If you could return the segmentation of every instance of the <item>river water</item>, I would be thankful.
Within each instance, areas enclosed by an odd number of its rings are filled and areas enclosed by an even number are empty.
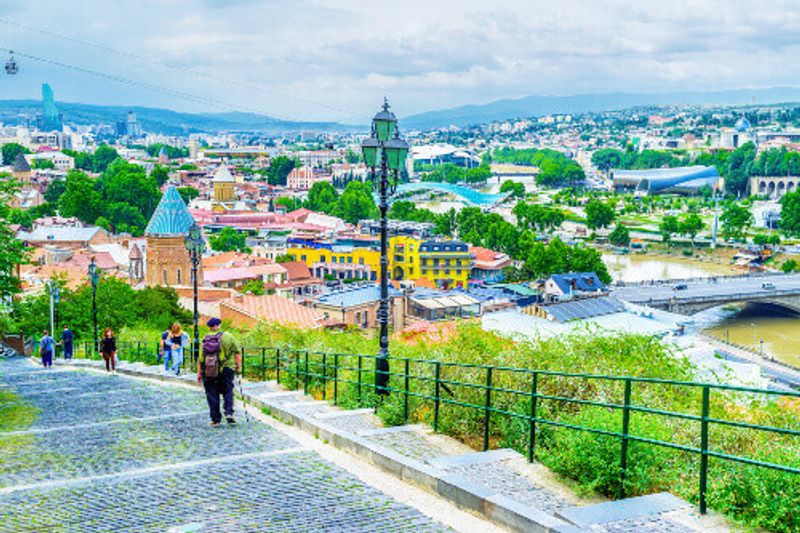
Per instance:
[[[763,354],[800,368],[800,315],[775,306],[750,304],[714,308],[694,315],[698,329],[721,340],[731,342],[758,352],[762,350],[763,339]],[[705,277],[737,274],[730,266],[689,259],[631,254],[625,255],[607,254],[603,259],[613,279],[629,282]]]

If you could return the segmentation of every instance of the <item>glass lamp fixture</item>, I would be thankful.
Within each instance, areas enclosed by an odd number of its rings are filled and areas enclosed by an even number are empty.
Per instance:
[[[394,137],[397,124],[397,118],[389,109],[388,99],[385,99],[382,110],[376,114],[373,120],[373,125],[378,141],[385,143]]]
[[[404,166],[409,149],[409,145],[403,140],[396,136],[385,144],[385,148],[387,156],[387,163],[389,168],[396,171],[401,170]]]
[[[363,141],[361,145],[362,151],[365,161],[367,167],[374,168],[378,165],[378,153],[380,144],[375,136],[371,136]]]

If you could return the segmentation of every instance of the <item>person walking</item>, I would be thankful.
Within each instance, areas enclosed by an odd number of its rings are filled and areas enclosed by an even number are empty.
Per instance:
[[[108,327],[104,330],[100,345],[102,356],[105,362],[106,370],[116,375],[115,365],[116,353],[117,350],[116,341],[112,328]]]
[[[180,376],[180,370],[183,360],[185,350],[189,343],[189,337],[182,329],[181,325],[176,322],[171,327],[169,331],[169,336],[165,344],[169,346],[169,350],[172,363],[171,371]],[[167,366],[165,370],[169,371],[170,370]]]
[[[61,341],[63,345],[63,352],[65,360],[71,360],[73,353],[73,334],[66,324],[62,330]]]
[[[157,364],[160,364],[162,361],[162,357],[165,367],[165,371],[169,371],[169,365],[171,357],[170,348],[171,350],[171,345],[167,341],[170,335],[170,329],[168,329],[163,332],[161,336],[160,347]]]
[[[220,410],[220,396],[223,396],[223,408],[227,423],[232,425],[237,423],[234,417],[234,380],[235,374],[241,371],[241,351],[235,338],[231,333],[221,331],[221,319],[212,317],[207,324],[211,331],[203,340],[202,347],[198,358],[197,369],[197,381],[203,383],[210,412],[211,426],[216,427],[220,425],[222,417]]]
[[[53,354],[55,349],[56,343],[53,337],[49,335],[48,330],[44,330],[43,334],[40,340],[40,353],[42,365],[45,368],[52,368]]]

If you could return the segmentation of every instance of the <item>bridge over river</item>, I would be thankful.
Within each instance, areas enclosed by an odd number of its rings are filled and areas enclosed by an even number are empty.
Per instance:
[[[776,305],[800,313],[800,274],[787,274],[783,275],[705,278],[694,280],[686,280],[649,284],[630,285],[612,288],[612,294],[619,299],[631,303],[645,305],[678,313],[689,315],[724,304],[750,302]]]

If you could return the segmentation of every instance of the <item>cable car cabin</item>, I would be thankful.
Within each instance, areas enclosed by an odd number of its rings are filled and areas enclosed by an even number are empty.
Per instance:
[[[5,70],[8,75],[13,75],[17,74],[18,70],[18,66],[13,55],[12,51],[10,57],[5,66]]]

